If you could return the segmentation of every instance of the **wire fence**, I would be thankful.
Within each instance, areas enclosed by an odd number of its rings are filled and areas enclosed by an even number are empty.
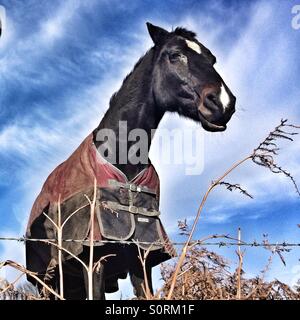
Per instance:
[[[266,241],[260,242],[255,241],[249,242],[241,241],[211,241],[195,240],[190,242],[190,245],[209,246],[214,246],[223,247],[232,246],[255,247],[264,247],[287,248],[300,247],[300,243],[282,242],[270,243]],[[99,245],[108,243],[111,244],[124,244],[128,245],[132,244],[151,245],[163,245],[167,242],[158,241],[152,242],[133,240],[98,240],[94,241],[94,245]],[[4,237],[0,236],[0,241],[10,241],[25,242],[29,241],[34,242],[52,243],[50,242],[56,243],[58,239],[38,239],[22,237]],[[63,239],[62,242],[69,242],[86,244],[90,244],[90,239]],[[182,246],[186,244],[186,242],[171,242],[170,243],[176,246]],[[214,237],[217,238],[217,236]]]

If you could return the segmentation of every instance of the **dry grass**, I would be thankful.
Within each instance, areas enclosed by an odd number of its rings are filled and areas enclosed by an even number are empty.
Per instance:
[[[278,280],[274,280],[269,282],[264,279],[267,269],[269,269],[269,263],[264,271],[259,275],[254,278],[247,278],[242,269],[239,282],[239,270],[240,264],[234,272],[230,271],[230,265],[223,257],[207,249],[195,246],[189,250],[182,266],[180,275],[177,279],[173,292],[172,299],[177,300],[233,300],[237,299],[246,300],[293,300],[300,299],[300,287],[294,289]],[[161,291],[160,299],[166,299],[170,290],[170,284],[176,265],[172,264],[163,264],[161,268],[162,277],[165,283]]]
[[[22,285],[17,285],[16,287],[16,283],[10,283],[5,280],[0,278],[0,300],[43,300],[43,299],[38,293],[36,289],[31,284],[27,283]],[[18,280],[20,279],[15,279]]]
[[[300,300],[300,279],[299,285],[294,288],[278,280],[266,281],[265,276],[270,269],[273,255],[271,255],[264,269],[260,274],[253,278],[248,278],[244,272],[238,258],[238,267],[233,272],[229,262],[222,256],[199,245],[195,245],[190,248],[186,256],[180,272],[177,278],[173,292],[172,299],[175,300],[234,300],[238,299],[245,300]],[[30,284],[19,286],[0,279],[0,300],[45,300],[47,297],[40,296],[36,289]],[[153,296],[148,292],[147,283],[145,290],[147,294],[145,299],[167,299],[173,274],[176,267],[176,262],[171,263],[164,263],[161,267],[161,274],[165,284]]]

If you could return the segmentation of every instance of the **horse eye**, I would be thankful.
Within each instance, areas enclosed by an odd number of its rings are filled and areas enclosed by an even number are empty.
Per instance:
[[[186,64],[187,62],[187,57],[181,53],[179,52],[173,52],[175,53],[170,53],[169,55],[169,59],[171,63],[173,63],[178,62],[178,61]]]
[[[181,55],[182,56],[180,52],[173,52],[175,53],[170,53],[169,56],[170,61],[173,62],[179,59],[180,59]]]

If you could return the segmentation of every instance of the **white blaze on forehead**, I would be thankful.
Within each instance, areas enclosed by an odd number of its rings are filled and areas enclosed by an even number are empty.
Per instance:
[[[230,98],[223,84],[221,85],[220,100],[222,104],[225,110],[228,105],[230,101]]]
[[[189,48],[190,48],[195,51],[199,54],[203,53],[201,51],[200,45],[196,43],[196,42],[188,40],[185,40]]]

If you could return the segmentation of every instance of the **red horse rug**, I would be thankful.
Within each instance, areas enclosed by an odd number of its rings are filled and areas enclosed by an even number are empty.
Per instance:
[[[154,167],[150,164],[129,182],[124,173],[103,158],[94,145],[91,133],[67,160],[61,164],[50,174],[45,183],[33,206],[28,223],[26,236],[30,238],[45,239],[57,239],[57,231],[52,222],[58,223],[58,209],[61,213],[61,224],[68,220],[63,227],[63,240],[71,239],[76,241],[63,241],[63,247],[78,257],[83,250],[84,246],[89,244],[90,234],[90,207],[88,199],[93,199],[95,180],[97,184],[94,229],[94,241],[100,246],[106,246],[111,242],[133,241],[142,249],[150,251],[147,260],[148,265],[152,267],[177,255],[163,227],[159,217],[159,178]],[[40,242],[26,241],[26,252],[27,268],[42,275],[51,266],[56,266],[57,260],[57,247]],[[64,251],[63,256],[64,261],[71,259],[71,255]],[[119,273],[122,279],[127,272],[120,267]],[[114,264],[118,264],[118,261],[114,260]]]

